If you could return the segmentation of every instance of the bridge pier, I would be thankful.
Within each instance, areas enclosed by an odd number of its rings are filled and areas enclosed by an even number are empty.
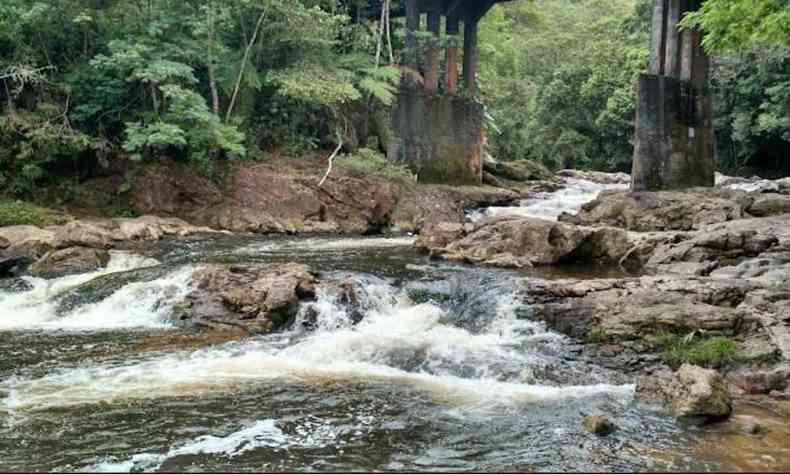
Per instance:
[[[679,30],[678,23],[687,12],[699,9],[702,0],[656,0],[653,15],[649,72],[639,77],[636,122],[635,147],[631,191],[654,191],[714,185],[715,164],[711,98],[708,86],[709,59],[702,46],[700,31]]]
[[[480,184],[482,179],[483,125],[484,110],[474,99],[477,89],[476,79],[477,63],[477,26],[481,19],[498,0],[405,0],[406,28],[406,49],[403,53],[404,73],[400,92],[392,113],[393,136],[388,147],[389,160],[407,164],[417,175],[420,181],[453,184]],[[427,14],[427,31],[432,33],[420,49],[418,40],[422,14]],[[441,67],[441,38],[443,18],[447,43],[444,53],[445,68]],[[460,48],[463,43],[462,73],[459,77]],[[459,94],[459,82],[462,78],[464,94]],[[463,40],[459,37],[463,23]]]

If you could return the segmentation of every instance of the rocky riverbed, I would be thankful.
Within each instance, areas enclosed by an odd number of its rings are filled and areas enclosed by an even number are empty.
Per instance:
[[[486,181],[500,186],[462,189],[433,186],[394,190],[357,177],[335,176],[325,190],[316,186],[311,174],[268,177],[274,186],[261,190],[241,186],[273,171],[266,167],[235,174],[240,194],[217,193],[211,202],[195,201],[190,183],[153,168],[145,190],[136,191],[141,208],[166,215],[129,219],[81,219],[58,227],[0,227],[0,351],[0,467],[8,469],[158,470],[215,469],[251,470],[340,469],[656,470],[785,469],[789,467],[777,451],[787,417],[790,338],[790,244],[787,182],[722,178],[716,190],[627,194],[627,176],[565,171],[553,177],[527,167],[490,170]],[[710,447],[718,440],[743,450],[743,459]],[[331,237],[324,233],[393,232],[379,237]],[[305,202],[276,201],[278,193],[298,191]],[[43,443],[53,432],[61,433],[56,444]],[[345,195],[352,184],[368,191]]]

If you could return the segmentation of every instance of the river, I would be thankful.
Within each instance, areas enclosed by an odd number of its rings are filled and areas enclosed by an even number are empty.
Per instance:
[[[663,414],[635,403],[633,382],[583,357],[577,343],[530,319],[529,308],[519,303],[519,282],[522,278],[567,276],[563,271],[507,271],[431,261],[411,248],[412,237],[313,238],[213,235],[160,243],[145,256],[115,251],[105,271],[50,280],[30,278],[3,283],[0,298],[0,470],[115,472],[168,471],[321,471],[336,470],[483,471],[633,471],[718,469],[716,464],[699,460],[690,446],[690,431]],[[329,295],[319,294],[315,301],[304,305],[291,328],[283,332],[200,347],[156,345],[193,331],[172,326],[167,316],[190,291],[194,265],[204,262],[292,262],[306,263],[321,275],[351,277],[362,285],[364,317],[360,323]],[[555,218],[559,209],[572,211],[601,191],[602,187],[573,182],[573,188],[515,208],[489,210],[488,214],[517,213]],[[606,439],[587,433],[581,424],[584,416],[604,413],[620,428]],[[85,288],[109,275],[123,283],[110,292],[86,293]],[[306,314],[319,314],[316,325],[305,324]]]

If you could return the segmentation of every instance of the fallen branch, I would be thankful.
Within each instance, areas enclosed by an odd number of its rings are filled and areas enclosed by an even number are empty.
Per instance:
[[[240,69],[234,89],[229,106],[226,113],[225,122],[229,122],[240,90],[241,84],[250,53],[257,40],[258,34],[262,24],[266,16],[266,9],[261,14],[257,22],[251,39],[247,45],[240,65]]]
[[[325,174],[317,187],[321,188],[329,176],[333,168],[333,162],[342,148],[343,144],[342,135],[339,130],[337,133],[338,137],[338,144],[336,148],[329,158],[328,167]]]

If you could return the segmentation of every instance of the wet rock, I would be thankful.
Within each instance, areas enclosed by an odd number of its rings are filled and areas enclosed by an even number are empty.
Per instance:
[[[152,281],[163,277],[173,270],[163,265],[155,265],[156,261],[151,260],[152,266],[121,272],[106,274],[93,279],[67,291],[58,298],[56,313],[61,314],[66,314],[78,307],[102,301],[119,291],[123,287],[132,283]]]
[[[484,161],[484,170],[494,176],[508,180],[519,182],[528,181],[556,181],[554,174],[544,166],[539,163],[527,160],[518,160],[514,161],[501,162],[493,161]]]
[[[595,200],[584,205],[578,215],[562,214],[559,221],[583,225],[604,225],[642,232],[675,230],[682,231],[698,229],[707,224],[719,223],[743,218],[748,207],[754,200],[745,193],[737,191],[700,189],[686,191],[642,192],[634,193],[618,191],[605,191]]]
[[[2,277],[0,274],[0,292],[11,293],[19,293],[23,292],[30,291],[34,288],[29,282],[22,278],[18,277]]]
[[[584,418],[583,423],[584,428],[590,433],[600,436],[606,436],[616,431],[616,426],[607,417],[596,415],[594,416],[588,416]]]
[[[416,245],[434,255],[445,259],[488,264],[496,266],[518,268],[554,264],[564,260],[605,260],[616,261],[628,250],[627,235],[619,229],[599,229],[583,228],[536,218],[512,217],[501,217],[483,221],[474,228],[442,225],[426,228]]]
[[[4,249],[10,246],[12,244],[8,240],[2,237],[0,237],[0,250]]]
[[[110,255],[106,250],[82,247],[73,247],[49,252],[34,263],[29,268],[30,274],[37,277],[50,279],[65,276],[96,271],[106,266],[110,259]]]
[[[683,419],[709,421],[719,420],[728,417],[732,412],[732,398],[727,388],[727,384],[718,372],[696,366],[685,364],[676,373],[664,372],[658,375],[638,378],[636,390],[637,399],[643,402],[652,404],[661,403],[674,416]]]
[[[242,328],[251,333],[267,333],[281,328],[296,315],[300,301],[313,298],[315,294],[315,279],[306,266],[297,264],[252,264],[250,265],[205,265],[198,268],[195,273],[195,289],[180,308],[179,313],[183,323],[216,329],[231,326]]]
[[[415,244],[418,247],[428,249],[440,249],[447,246],[451,243],[463,237],[469,229],[467,225],[459,223],[442,222],[435,224],[426,224],[417,240]]]
[[[22,270],[30,263],[30,259],[23,255],[16,255],[7,253],[0,251],[0,278],[5,278],[12,277],[21,273]]]
[[[428,226],[439,223],[464,223],[466,219],[465,211],[492,206],[508,205],[522,198],[521,194],[508,189],[504,189],[487,186],[465,186],[459,187],[440,185],[421,185],[415,188],[403,191],[391,217],[391,223],[394,230],[409,232],[420,232]]]

